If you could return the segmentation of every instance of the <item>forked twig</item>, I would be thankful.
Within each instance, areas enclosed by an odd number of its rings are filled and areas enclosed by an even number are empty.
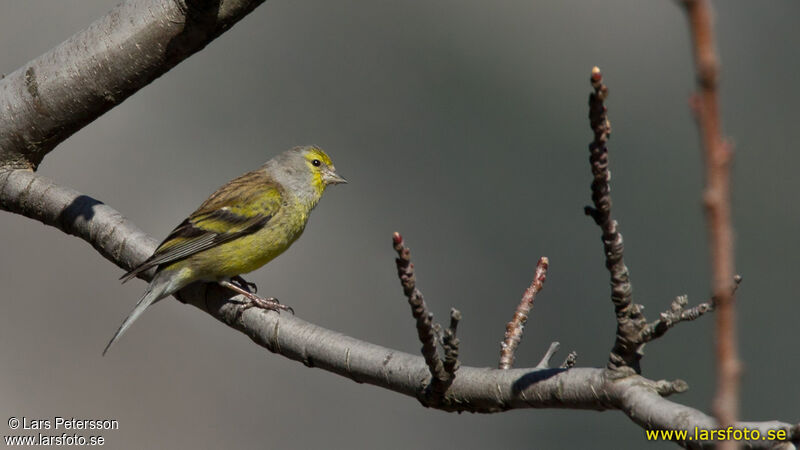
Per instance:
[[[418,337],[422,344],[421,351],[431,375],[431,382],[427,390],[428,398],[420,399],[424,404],[441,402],[445,393],[454,379],[457,368],[458,342],[455,336],[456,328],[461,314],[457,311],[451,315],[451,327],[445,335],[448,343],[445,349],[447,359],[444,364],[437,351],[437,344],[440,326],[433,321],[433,315],[428,309],[422,294],[416,286],[416,280],[414,266],[411,260],[410,250],[405,246],[402,236],[396,231],[393,235],[393,246],[397,254],[396,263],[399,277],[416,323]]]

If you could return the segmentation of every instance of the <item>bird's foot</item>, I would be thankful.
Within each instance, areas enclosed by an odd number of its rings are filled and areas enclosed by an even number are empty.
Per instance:
[[[253,294],[257,293],[257,286],[255,283],[246,281],[243,277],[238,275],[231,278],[231,282],[234,282],[235,284]]]
[[[243,302],[238,314],[240,315],[246,310],[254,307],[262,309],[277,311],[277,312],[284,311],[290,311],[294,316],[294,311],[292,307],[280,303],[277,298],[272,297],[264,298],[254,295],[251,297],[247,295],[248,301]]]
[[[262,309],[271,310],[278,312],[285,311],[290,311],[294,316],[294,311],[292,307],[282,304],[275,298],[264,298],[246,290],[243,288],[234,284],[229,281],[219,281],[220,285],[240,294],[246,298],[246,301],[239,301],[233,300],[243,305],[237,312],[237,319],[248,309],[255,307]]]

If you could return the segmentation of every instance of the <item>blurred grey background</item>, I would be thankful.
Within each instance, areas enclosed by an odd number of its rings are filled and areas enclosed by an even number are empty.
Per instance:
[[[700,200],[703,178],[696,130],[687,105],[694,81],[685,17],[673,1],[302,1],[270,0],[212,44],[68,140],[43,160],[41,173],[112,205],[156,238],[162,238],[219,185],[293,145],[315,143],[326,149],[350,184],[330,189],[314,214],[304,236],[286,254],[249,277],[264,292],[294,306],[299,317],[359,338],[412,353],[418,350],[414,326],[394,270],[391,232],[401,231],[412,249],[420,287],[440,320],[455,305],[465,314],[460,331],[464,365],[495,366],[503,330],[541,254],[552,260],[546,288],[537,299],[516,363],[533,366],[552,340],[578,353],[580,366],[604,366],[613,339],[614,323],[598,228],[581,212],[589,197],[587,94],[590,68],[599,64],[609,84],[614,211],[621,224],[637,300],[653,318],[678,294],[688,294],[692,303],[706,300],[710,291],[706,234]],[[544,448],[577,447],[638,449],[645,445],[644,432],[619,412],[524,410],[493,415],[451,414],[421,408],[416,400],[304,366],[272,354],[193,308],[169,300],[151,309],[104,359],[100,351],[146,286],[140,281],[119,285],[121,273],[84,242],[20,216],[1,213],[0,293],[4,310],[0,317],[0,416],[117,418],[121,429],[104,433],[108,448]],[[735,145],[734,187],[737,266],[744,279],[738,295],[741,356],[745,366],[742,388],[743,418],[800,421],[796,347],[800,312],[795,283],[800,260],[796,129],[800,118],[798,1],[715,1],[722,74],[723,126]],[[8,73],[90,24],[116,4],[107,0],[6,0],[0,3],[0,72]],[[643,373],[652,378],[684,378],[692,389],[674,399],[707,411],[713,392],[712,317],[679,326],[646,349]]]

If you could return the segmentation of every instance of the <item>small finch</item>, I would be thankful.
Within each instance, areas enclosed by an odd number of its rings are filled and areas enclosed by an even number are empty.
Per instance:
[[[273,298],[262,298],[249,291],[249,286],[239,275],[256,270],[284,252],[303,232],[310,214],[320,199],[328,185],[346,183],[345,179],[338,175],[329,156],[317,146],[294,147],[278,155],[256,170],[242,175],[219,188],[193,213],[172,231],[149,258],[121,278],[124,282],[154,267],[155,273],[144,294],[104,349],[104,355],[148,306],[176,292],[195,281],[215,282],[244,296],[249,300],[243,307],[257,307],[279,311],[292,309]]]

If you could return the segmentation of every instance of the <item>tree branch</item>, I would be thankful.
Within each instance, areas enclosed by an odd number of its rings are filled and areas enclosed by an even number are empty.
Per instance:
[[[504,370],[461,366],[442,403],[434,407],[441,410],[490,413],[520,408],[559,408],[601,410],[618,409],[645,429],[674,429],[694,432],[694,427],[714,429],[716,420],[697,410],[670,401],[662,397],[686,389],[684,382],[653,381],[637,375],[620,377],[617,372],[596,368],[548,369],[514,369]],[[424,397],[431,375],[423,358],[368,343],[306,322],[294,316],[251,309],[240,315],[238,303],[227,301],[231,292],[214,284],[194,284],[180,292],[179,298],[245,334],[258,344],[288,358],[341,375],[360,383],[367,383],[420,399]],[[58,228],[91,243],[103,256],[124,269],[128,269],[151,254],[157,244],[113,208],[71,189],[60,186],[44,177],[26,170],[0,171],[0,207]],[[777,421],[737,423],[737,427],[759,429],[764,436],[768,430],[786,430],[788,448],[795,448],[800,441],[800,426]],[[684,446],[692,448],[710,448],[713,442],[683,442]],[[755,448],[768,448],[776,444],[767,440],[752,442]]]
[[[77,34],[0,80],[0,158],[1,167],[35,169],[46,154],[62,141],[191,55],[200,50],[265,0],[131,0],[127,0]]]
[[[670,310],[661,313],[659,319],[649,324],[642,332],[642,338],[643,342],[648,342],[662,336],[671,328],[681,322],[692,321],[709,312],[713,311],[715,306],[714,300],[701,303],[691,308],[687,309],[688,301],[688,296],[682,295],[675,298],[670,306]],[[742,276],[736,275],[734,278],[734,283],[733,291],[735,292],[742,280]]]
[[[730,188],[730,168],[732,152],[728,143],[723,140],[717,92],[718,78],[718,59],[715,48],[711,6],[708,0],[683,0],[691,32],[699,93],[695,98],[694,105],[705,153],[706,177],[706,189],[704,193],[711,255],[713,300],[716,313],[716,340],[717,391],[713,401],[713,409],[718,421],[725,428],[737,420],[739,405],[739,378],[741,369],[736,342],[736,316],[733,280],[734,272],[733,228],[731,221]],[[737,448],[736,442],[729,441],[722,443],[722,448]]]
[[[511,321],[507,322],[504,339],[501,343],[501,348],[498,368],[506,370],[512,368],[515,357],[515,351],[522,339],[524,328],[533,305],[534,300],[536,295],[543,287],[549,265],[549,259],[546,257],[541,257],[537,263],[533,279],[530,285],[523,294],[521,300],[516,309]],[[548,351],[543,358],[538,367],[546,367],[552,355],[558,348],[558,343],[553,343]]]
[[[459,353],[460,340],[457,337],[457,328],[462,316],[460,311],[455,308],[451,308],[450,319],[450,324],[448,328],[443,331],[441,342],[445,357],[443,363],[445,372],[452,378],[455,377],[456,372],[460,367],[460,363],[458,359]]]
[[[616,339],[609,358],[608,367],[615,370],[629,368],[641,374],[640,360],[643,354],[644,343],[641,338],[642,331],[646,328],[647,322],[640,305],[633,302],[632,289],[628,269],[623,259],[624,247],[623,238],[618,229],[618,222],[611,217],[612,206],[607,143],[611,132],[611,127],[604,101],[608,94],[608,90],[603,81],[599,67],[593,67],[591,75],[591,83],[594,89],[589,98],[589,118],[594,137],[589,146],[591,167],[593,178],[591,186],[593,207],[584,207],[585,214],[590,215],[601,229],[607,268],[611,278],[611,299],[614,305],[617,322]]]
[[[426,395],[420,398],[424,405],[429,406],[440,403],[455,377],[455,371],[458,366],[457,357],[458,351],[456,346],[454,354],[452,345],[455,341],[450,341],[450,360],[446,366],[452,371],[447,370],[437,350],[437,337],[442,334],[440,325],[434,322],[432,313],[428,309],[421,292],[416,286],[416,278],[414,265],[411,261],[410,249],[406,246],[400,233],[395,232],[392,239],[394,248],[397,253],[396,264],[399,277],[416,323],[417,334],[422,346],[421,352],[431,375],[431,382],[426,391]],[[455,339],[455,331],[461,314],[454,310],[456,314],[452,316],[451,322],[452,338]]]

